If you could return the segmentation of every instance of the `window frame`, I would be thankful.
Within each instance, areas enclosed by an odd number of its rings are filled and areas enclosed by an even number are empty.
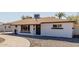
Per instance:
[[[30,25],[21,25],[21,33],[30,33]]]
[[[53,24],[53,27],[50,29],[63,29],[62,24]],[[54,27],[55,26],[57,27]]]

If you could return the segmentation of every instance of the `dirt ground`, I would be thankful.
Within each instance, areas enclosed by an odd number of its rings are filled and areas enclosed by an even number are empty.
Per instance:
[[[7,35],[0,35],[0,47],[29,47],[30,46],[30,42],[26,39],[22,37],[15,36]]]
[[[28,36],[24,35],[14,35],[14,36],[18,36],[22,37],[26,39],[30,42],[30,47],[79,47],[79,38],[67,38],[57,37],[59,38],[55,37],[48,37],[44,36],[46,37],[42,36],[32,36],[26,35]],[[13,34],[11,35],[13,36]]]
[[[79,47],[79,38],[63,38],[59,37],[61,38],[52,37],[48,37],[34,36],[26,36],[22,35],[24,36],[20,35],[13,35],[12,33],[12,37],[13,36],[21,37],[27,39],[30,43],[30,47]],[[11,34],[10,35],[11,37]]]
[[[51,39],[53,40],[49,39],[48,40],[46,39],[41,39],[29,38],[26,37],[30,42],[31,45],[29,46],[34,47],[79,47],[79,43],[70,42],[64,41],[55,40]]]

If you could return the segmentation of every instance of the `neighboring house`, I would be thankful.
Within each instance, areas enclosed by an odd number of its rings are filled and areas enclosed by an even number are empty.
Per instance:
[[[7,24],[3,24],[4,28],[4,32],[12,32],[12,30],[11,25]]]
[[[4,23],[0,22],[0,31],[1,33],[4,29],[3,28],[3,24]]]
[[[33,19],[27,19],[16,21],[12,23],[11,22],[12,27],[12,31],[15,32],[15,28],[17,30],[17,34],[24,35],[35,35],[44,36],[48,36],[61,37],[65,37],[72,38],[74,34],[73,33],[74,29],[73,29],[75,21],[62,20],[64,19],[60,20],[52,17],[49,17],[45,18],[41,18],[37,19],[31,18]]]
[[[12,29],[10,24],[8,23],[4,23],[0,25],[0,32],[12,32]]]

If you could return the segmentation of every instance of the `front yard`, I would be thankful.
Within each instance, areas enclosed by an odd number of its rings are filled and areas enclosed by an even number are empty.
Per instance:
[[[34,39],[27,39],[30,41],[31,45],[31,47],[79,47],[79,43],[73,43],[64,41],[52,40],[46,40]]]
[[[19,35],[9,34],[5,33],[7,34],[2,34],[0,35],[2,38],[2,35],[4,39],[5,35],[8,35],[8,37],[6,36],[8,40],[8,41],[6,40],[1,41],[3,42],[4,41],[8,42],[9,41],[9,43],[7,43],[11,46],[13,46],[12,44],[15,42],[16,44],[14,46],[18,46],[18,44],[19,43],[21,43],[20,46],[23,46],[21,45],[25,46],[26,47],[27,42],[25,41],[29,41],[30,45],[30,47],[79,47],[79,38],[63,38],[59,37],[61,38],[53,37],[48,37],[34,36],[25,36],[27,35],[23,36],[25,35]],[[25,39],[21,39],[21,42],[19,38],[18,40],[16,37],[24,38]],[[14,37],[13,39],[9,37]],[[15,37],[16,39],[14,39]],[[26,43],[25,44],[25,42],[26,42]],[[24,44],[25,45],[23,45],[23,44]],[[0,44],[0,46],[1,46],[1,45]],[[2,44],[2,46],[3,46],[3,45]],[[18,43],[17,43],[17,42],[18,42]]]
[[[24,37],[29,40],[31,45],[29,46],[34,47],[79,47],[79,39],[75,38],[70,39],[68,38],[54,38],[50,37],[52,38],[46,37],[42,37],[38,36],[40,37],[36,36],[35,37],[33,36],[21,36]]]

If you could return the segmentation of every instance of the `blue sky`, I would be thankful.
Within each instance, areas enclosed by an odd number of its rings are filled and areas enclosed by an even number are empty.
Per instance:
[[[26,16],[32,16],[32,18],[34,14],[40,14],[41,17],[52,16],[53,16],[57,13],[55,12],[0,12],[0,22],[10,22],[15,21],[21,19],[21,18],[23,15]],[[79,13],[75,12],[65,12],[66,16],[73,15],[77,15]]]

